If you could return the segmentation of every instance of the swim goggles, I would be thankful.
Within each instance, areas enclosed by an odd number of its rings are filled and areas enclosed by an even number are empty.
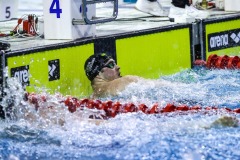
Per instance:
[[[103,67],[106,67],[112,69],[115,67],[116,63],[113,61],[110,62]]]

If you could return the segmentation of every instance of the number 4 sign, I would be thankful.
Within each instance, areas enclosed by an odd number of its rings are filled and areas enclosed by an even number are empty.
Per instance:
[[[55,13],[57,16],[57,18],[60,18],[60,14],[62,13],[62,9],[60,8],[60,4],[59,0],[53,0],[49,10],[49,13]]]
[[[18,6],[18,0],[0,0],[0,20],[9,20],[13,18],[17,18]]]
[[[95,36],[96,28],[95,24],[93,25],[73,25],[72,20],[75,19],[83,19],[82,16],[82,1],[80,0],[43,0],[44,24],[44,35],[45,39],[74,39],[86,37],[90,37]],[[87,7],[87,11],[88,17],[92,18],[96,13],[96,5],[94,4],[92,5],[88,5]]]

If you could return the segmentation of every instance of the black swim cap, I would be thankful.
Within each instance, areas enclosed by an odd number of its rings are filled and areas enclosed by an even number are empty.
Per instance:
[[[86,75],[91,82],[99,73],[106,63],[107,61],[111,59],[111,57],[104,53],[97,55],[93,55],[88,58],[85,63],[84,67]]]

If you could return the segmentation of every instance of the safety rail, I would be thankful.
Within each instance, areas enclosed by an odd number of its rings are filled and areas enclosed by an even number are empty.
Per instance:
[[[82,9],[83,7],[82,15],[83,19],[77,19],[73,18],[72,20],[72,24],[75,25],[83,25],[87,24],[91,25],[92,24],[103,23],[112,21],[116,19],[118,14],[118,0],[82,0]],[[93,17],[90,19],[88,18],[87,13],[87,8],[86,10],[87,5],[95,4],[100,3],[105,3],[107,2],[113,2],[113,13],[111,17]]]

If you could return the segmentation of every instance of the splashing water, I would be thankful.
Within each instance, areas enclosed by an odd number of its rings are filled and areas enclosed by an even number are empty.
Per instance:
[[[231,113],[213,113],[203,114],[199,113],[180,115],[173,113],[166,115],[161,114],[155,115],[147,115],[140,112],[122,114],[98,124],[92,122],[87,117],[97,111],[86,110],[70,113],[63,104],[59,103],[61,96],[57,95],[46,95],[47,99],[47,106],[53,106],[58,111],[54,112],[47,112],[49,108],[45,108],[41,111],[36,111],[32,105],[27,103],[23,99],[24,92],[16,82],[9,79],[9,87],[5,89],[7,96],[2,102],[2,106],[6,106],[13,103],[11,113],[14,113],[14,118],[1,121],[0,134],[0,159],[105,159],[135,160],[142,159],[182,159],[186,160],[215,159],[239,159],[240,155],[239,151],[240,127],[209,127],[217,118]],[[227,107],[232,109],[236,108],[240,108],[240,86],[239,71],[235,70],[208,70],[198,68],[191,70],[185,70],[176,74],[162,77],[157,80],[137,82],[129,85],[126,90],[115,97],[110,97],[114,101],[140,103],[144,103],[150,107],[153,103],[158,103],[163,106],[169,102],[180,104],[208,106]],[[45,112],[45,117],[40,116],[40,112]],[[231,114],[232,117],[240,118],[238,114],[235,115]],[[103,101],[111,99],[109,97],[101,99]],[[25,115],[31,115],[27,119]],[[9,101],[9,99],[14,99],[14,101]]]

